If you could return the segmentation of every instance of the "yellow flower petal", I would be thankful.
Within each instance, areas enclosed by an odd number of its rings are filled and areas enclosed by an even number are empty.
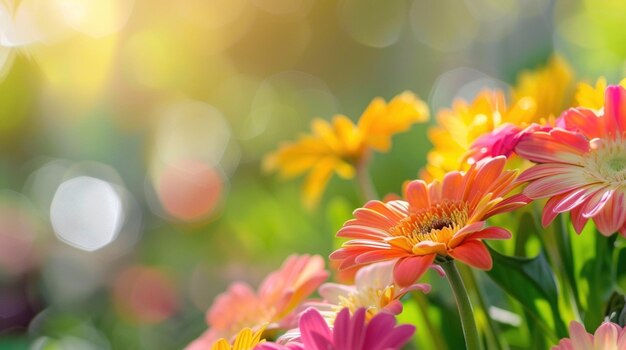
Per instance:
[[[545,67],[532,71],[528,71],[522,72],[518,78],[518,83],[512,90],[513,101],[515,102],[525,97],[530,97],[536,102],[537,108],[537,117],[542,117],[546,118],[551,115],[558,116],[566,106],[570,99],[571,87],[573,79],[573,73],[568,63],[561,56],[555,55],[549,59],[548,63]]]
[[[212,350],[231,350],[231,346],[228,342],[228,341],[222,338],[215,343],[213,345],[211,349]]]
[[[377,98],[373,100],[362,115],[359,121],[358,126],[365,138],[365,141],[371,148],[381,152],[387,152],[391,146],[391,137],[397,133],[407,131],[411,125],[417,122],[423,122],[428,120],[428,108],[426,104],[416,96],[410,92],[407,91],[395,97],[387,105],[382,98]]]
[[[321,195],[327,184],[338,162],[338,160],[332,156],[328,156],[318,161],[312,169],[305,181],[303,188],[303,198],[305,206],[310,209],[315,207],[319,202]]]
[[[604,107],[605,90],[607,86],[607,80],[603,77],[599,77],[594,86],[581,81],[577,86],[575,97],[575,106],[584,107],[598,111]],[[624,79],[618,84],[626,88],[626,79]]]
[[[454,102],[452,108],[439,111],[437,118],[438,125],[429,130],[428,136],[433,144],[433,148],[427,156],[428,164],[420,174],[425,180],[441,179],[444,174],[450,171],[467,169],[469,165],[465,156],[477,138],[490,132],[504,123],[510,123],[523,127],[534,122],[552,120],[561,113],[566,104],[571,90],[572,73],[567,63],[560,56],[553,56],[546,66],[534,71],[527,71],[520,74],[517,85],[512,90],[513,102],[509,108],[506,102],[504,91],[483,91],[470,103],[460,100]]]

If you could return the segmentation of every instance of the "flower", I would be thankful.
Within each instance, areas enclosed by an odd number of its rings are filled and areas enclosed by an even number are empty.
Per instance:
[[[516,128],[519,132],[532,123],[545,124],[545,120],[549,120],[551,115],[558,115],[566,99],[571,81],[571,70],[565,61],[558,56],[553,56],[547,66],[534,71],[522,72],[518,78],[518,85],[512,89],[513,100],[508,108],[504,92],[484,90],[470,103],[461,100],[454,101],[452,108],[439,111],[437,117],[437,126],[429,129],[428,136],[434,147],[428,154],[427,159],[428,163],[419,176],[427,180],[442,179],[447,172],[457,170],[465,170],[474,162],[485,157],[476,157],[484,154],[500,155],[504,154],[486,148],[484,136],[496,131],[496,135],[488,137],[500,140],[503,132],[511,132],[511,128]]]
[[[401,286],[408,286],[418,279],[434,261],[437,256],[453,258],[480,269],[490,269],[492,265],[491,257],[482,240],[487,239],[508,239],[511,235],[506,229],[498,227],[486,227],[485,220],[493,215],[513,210],[526,204],[528,199],[520,194],[506,197],[518,185],[513,182],[518,172],[514,170],[504,170],[506,157],[497,157],[476,163],[465,172],[454,171],[445,175],[442,182],[436,180],[428,184],[421,180],[410,181],[404,188],[404,200],[393,200],[388,202],[370,201],[354,212],[355,218],[346,222],[336,236],[353,239],[344,243],[342,247],[331,254],[331,259],[342,260],[340,268],[348,268],[355,265],[398,259],[395,264],[393,273],[395,281]]]
[[[193,342],[194,346],[189,346],[185,349],[190,350],[252,350],[257,344],[265,342],[261,340],[261,336],[265,328],[263,327],[254,332],[249,328],[245,328],[238,333],[237,334],[232,344],[224,338],[221,338],[214,343],[206,342]]]
[[[520,156],[539,164],[523,172],[517,180],[521,182],[530,182],[523,192],[532,199],[550,197],[543,209],[542,224],[547,227],[559,213],[570,212],[572,222],[576,232],[580,233],[588,220],[592,218],[600,232],[607,236],[619,231],[622,235],[626,235],[626,212],[624,208],[626,196],[626,89],[620,86],[611,86],[606,89],[604,109],[597,112],[586,108],[577,108],[566,111],[557,121],[557,127],[547,131],[539,131],[525,135],[517,145],[516,151]]]
[[[292,311],[306,298],[318,288],[328,277],[328,272],[324,270],[324,261],[321,256],[293,255],[286,259],[281,268],[267,276],[260,286],[258,292],[254,292],[250,286],[240,282],[232,284],[227,291],[216,298],[213,305],[207,312],[207,323],[210,328],[186,349],[194,349],[195,342],[205,344],[214,342],[219,338],[230,338],[240,330],[247,327],[255,330],[264,325],[270,328],[289,326],[289,321],[292,321]]]
[[[333,172],[343,178],[350,179],[355,176],[356,167],[363,166],[371,150],[386,152],[391,148],[391,138],[394,134],[408,130],[413,123],[428,121],[428,108],[426,104],[410,92],[404,92],[391,100],[388,104],[381,98],[377,98],[372,101],[361,116],[357,125],[344,115],[335,115],[331,123],[316,117],[311,125],[314,134],[301,136],[298,142],[283,144],[277,151],[265,157],[263,167],[269,171],[278,170],[282,176],[289,178],[309,172],[303,187],[303,198],[306,206],[314,208]]]
[[[514,121],[519,124],[533,121],[535,106],[533,101],[529,99],[521,100],[511,108],[507,108],[504,93],[500,91],[483,90],[471,103],[461,100],[455,100],[451,109],[442,109],[437,116],[437,126],[432,128],[428,132],[428,136],[433,145],[433,149],[428,153],[427,158],[428,163],[420,177],[427,179],[441,179],[448,171],[465,170],[469,167],[470,163],[464,161],[464,157],[475,140],[481,136],[493,130],[506,121]]]
[[[611,322],[604,322],[599,326],[594,335],[587,333],[583,325],[573,320],[569,326],[570,338],[561,339],[558,345],[552,347],[551,350],[615,350],[626,349],[626,328],[623,328],[616,324]]]
[[[517,84],[512,90],[513,101],[518,101],[530,97],[535,103],[537,107],[536,114],[536,118],[546,118],[559,115],[569,101],[572,87],[573,77],[572,70],[566,61],[559,55],[553,55],[549,60],[546,66],[536,70],[523,71],[519,76]]]
[[[411,325],[402,325],[396,326],[395,318],[391,314],[381,313],[376,315],[368,323],[366,319],[366,310],[362,308],[356,311],[351,318],[348,308],[340,311],[331,329],[317,310],[309,309],[302,314],[299,327],[301,334],[300,341],[283,345],[272,343],[263,343],[257,346],[254,350],[292,350],[296,349],[317,350],[395,350],[399,349],[408,342],[415,331],[415,327]]]
[[[607,81],[603,76],[597,79],[595,86],[590,85],[586,83],[582,82],[577,85],[575,96],[576,106],[579,107],[583,107],[598,111],[604,106],[604,94],[607,87]],[[624,79],[618,84],[625,87],[626,87],[626,79]]]
[[[502,155],[508,158],[510,164],[515,148],[520,140],[526,133],[530,133],[541,130],[549,130],[550,126],[546,125],[542,125],[534,123],[524,128],[508,123],[502,125],[490,133],[483,135],[476,139],[464,157],[468,164],[472,164],[483,159]],[[517,164],[512,168],[526,168],[526,165]]]
[[[319,289],[319,293],[324,299],[324,303],[319,306],[325,318],[332,323],[339,311],[345,308],[354,313],[357,309],[366,308],[366,318],[370,319],[380,312],[387,312],[393,314],[399,314],[402,310],[402,303],[398,300],[410,291],[417,290],[427,293],[431,288],[429,284],[415,284],[403,289],[395,284],[392,277],[394,261],[384,261],[364,267],[357,272],[354,285],[346,285],[334,283],[325,283]]]

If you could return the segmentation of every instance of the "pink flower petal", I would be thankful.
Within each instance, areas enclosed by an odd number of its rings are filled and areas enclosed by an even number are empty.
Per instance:
[[[568,195],[568,193],[563,193],[550,198],[546,203],[543,209],[542,216],[541,220],[543,227],[548,227],[555,218],[559,213],[555,211],[555,207],[564,197]]]
[[[420,278],[434,261],[435,255],[431,253],[430,255],[402,258],[397,261],[393,271],[394,279],[399,286],[408,286],[412,284]]]
[[[582,210],[584,206],[580,205],[582,206],[575,207],[570,213],[570,217],[574,228],[577,233],[580,234],[584,228],[589,219],[584,217],[582,214]]]
[[[570,192],[565,196],[554,206],[554,210],[559,213],[569,211],[585,202],[589,198],[597,192],[597,191],[602,189],[602,187],[597,185],[590,185],[575,190]]]
[[[301,339],[306,348],[312,347],[320,340],[316,340],[314,334],[316,334],[320,337],[329,341],[329,343],[332,339],[332,333],[325,321],[318,311],[314,309],[308,309],[302,313],[299,323],[299,327],[301,332]]]
[[[583,217],[588,218],[593,217],[599,213],[602,209],[609,201],[613,195],[615,191],[613,189],[609,189],[605,191],[599,191],[590,198],[589,199],[582,208],[582,213]]]
[[[526,182],[534,180],[541,178],[548,177],[565,173],[570,172],[572,168],[572,164],[550,163],[546,163],[544,164],[538,164],[526,170],[520,174],[516,181],[519,182]]]
[[[626,131],[626,90],[622,87],[618,85],[606,87],[605,94],[604,118],[606,119],[607,130],[612,131],[616,134]]]
[[[624,226],[626,219],[626,207],[624,201],[624,194],[620,192],[615,192],[600,211],[593,218],[599,231],[605,236],[609,236],[615,233]]]
[[[594,349],[611,350],[619,350],[616,346],[620,327],[610,322],[604,322],[596,331],[594,335]]]
[[[523,193],[533,199],[544,198],[560,194],[577,188],[586,183],[586,179],[577,171],[574,172],[570,171],[566,173],[538,179],[532,182],[524,189]],[[575,168],[571,169],[575,171]]]
[[[576,349],[593,349],[593,336],[586,332],[583,325],[575,321],[572,321],[569,326],[570,338],[572,342]]]
[[[450,251],[449,250],[449,255],[455,259],[473,267],[484,270],[490,270],[492,267],[492,259],[486,247],[482,242],[475,240],[466,240],[463,244]]]

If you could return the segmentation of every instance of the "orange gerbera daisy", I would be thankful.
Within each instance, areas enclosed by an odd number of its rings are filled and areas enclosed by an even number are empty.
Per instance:
[[[357,168],[365,165],[370,151],[387,152],[391,147],[391,137],[397,133],[407,131],[413,123],[428,121],[428,106],[411,92],[404,92],[391,100],[388,104],[381,98],[374,99],[364,111],[356,125],[345,115],[336,115],[331,122],[316,118],[311,125],[314,134],[301,136],[297,142],[282,145],[276,152],[269,155],[264,159],[264,169],[271,171],[278,170],[282,176],[290,178],[309,172],[303,188],[303,198],[306,206],[311,207],[316,205],[327,183],[334,172],[343,178],[350,179],[354,177]]]
[[[491,257],[482,240],[487,239],[508,239],[511,235],[506,229],[498,227],[486,227],[485,220],[493,215],[513,210],[526,204],[529,200],[521,194],[508,196],[517,185],[514,181],[518,171],[504,169],[506,157],[496,157],[479,162],[471,166],[467,172],[454,171],[445,175],[441,183],[436,180],[428,184],[421,180],[410,181],[404,188],[404,200],[380,201],[371,201],[354,212],[355,218],[346,222],[336,236],[352,238],[331,255],[331,259],[340,260],[342,268],[381,261],[397,259],[393,272],[395,281],[403,287],[416,281],[437,258],[446,259],[452,258],[481,269],[490,269],[492,265]]]

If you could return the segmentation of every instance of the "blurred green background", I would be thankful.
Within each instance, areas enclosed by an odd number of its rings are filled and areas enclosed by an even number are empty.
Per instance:
[[[438,108],[449,106],[455,97],[472,98],[482,87],[504,87],[515,82],[518,71],[542,66],[554,51],[560,53],[573,67],[578,80],[593,80],[603,74],[613,83],[623,77],[626,69],[626,3],[622,1],[472,0],[211,0],[0,0],[0,349],[180,349],[205,329],[204,313],[215,296],[234,280],[243,279],[254,285],[291,253],[317,253],[327,257],[334,245],[334,232],[362,202],[354,183],[334,178],[317,210],[306,211],[300,201],[300,180],[286,182],[261,171],[261,158],[282,143],[308,131],[310,119],[342,113],[356,120],[373,97],[390,98],[407,89],[415,92],[431,106],[431,121]],[[375,155],[370,169],[379,193],[399,192],[402,182],[416,177],[430,147],[423,124],[395,137],[392,153]]]

